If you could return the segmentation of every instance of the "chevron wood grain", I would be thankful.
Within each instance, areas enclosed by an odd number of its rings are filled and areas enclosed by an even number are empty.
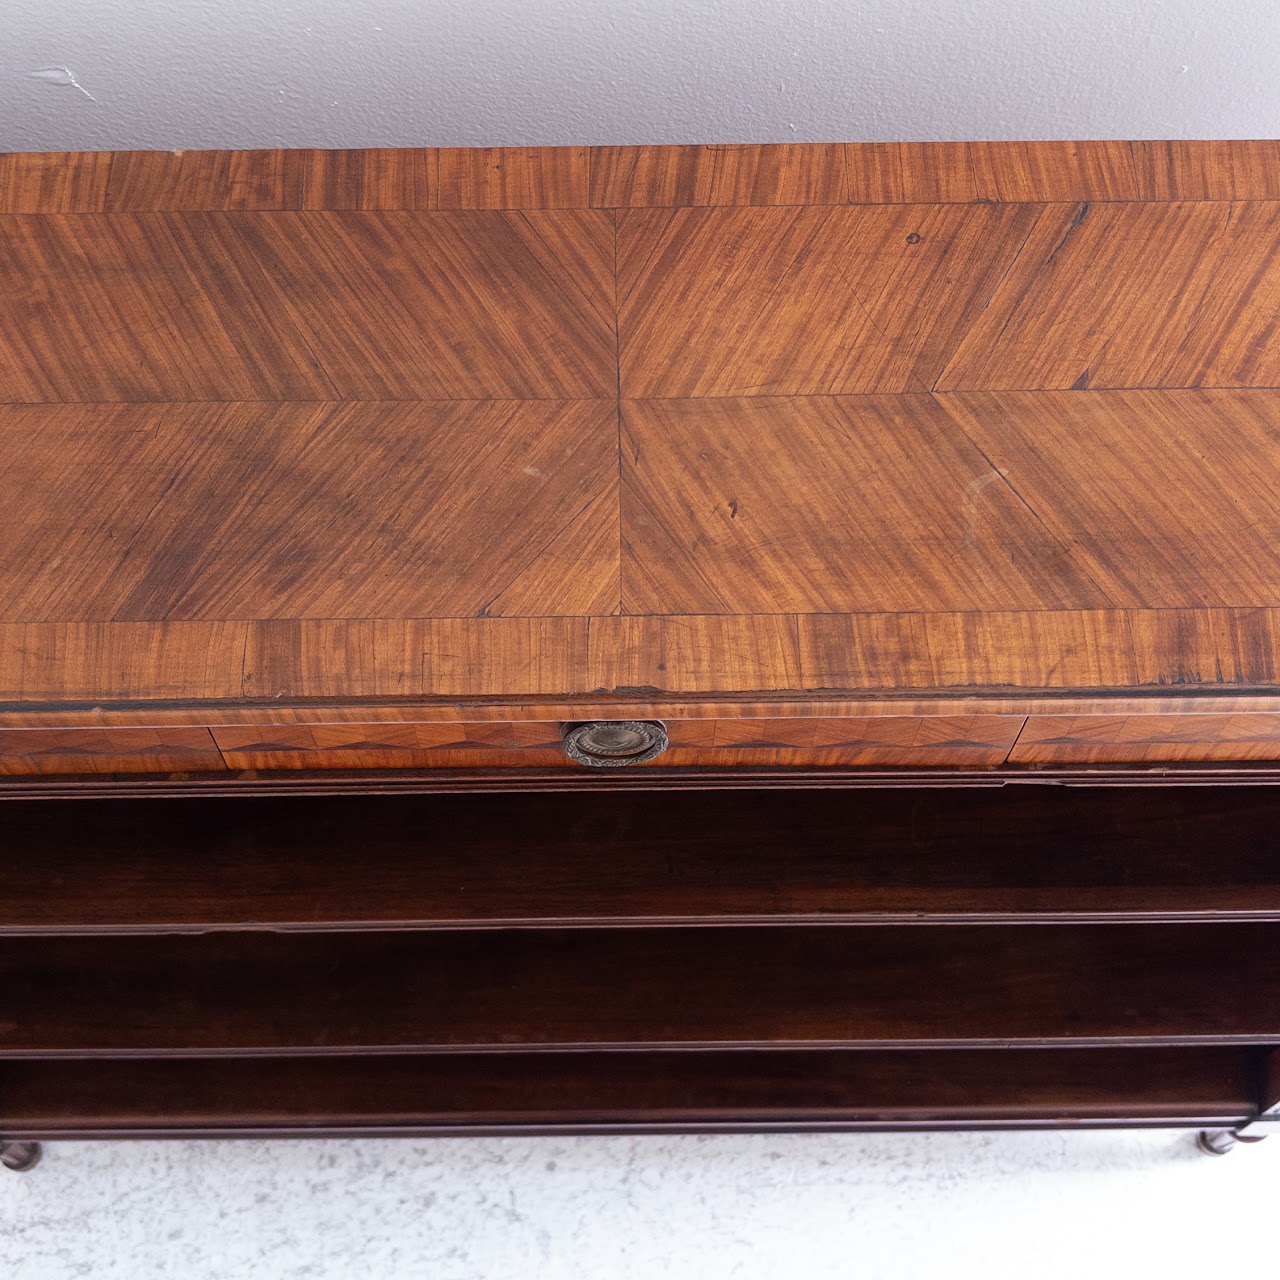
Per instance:
[[[978,449],[934,397],[918,395],[627,401],[623,407],[623,603],[627,613],[837,613],[1092,608],[1112,603],[1062,537],[1049,532],[1000,469],[999,455]]]
[[[1027,768],[1280,760],[1270,721],[1280,680],[1280,370],[1273,333],[1280,308],[1280,143],[1264,141],[754,145],[0,155],[0,722],[14,732],[227,731],[211,771],[386,768],[564,767],[551,731],[527,743],[518,726],[638,711],[675,725],[665,766]],[[5,754],[13,771],[195,772],[202,747],[144,739],[99,753],[73,741]],[[482,743],[456,734],[473,722],[498,726]]]
[[[935,383],[939,389],[1280,386],[1280,360],[1272,340],[1280,288],[1280,204],[1252,203],[1078,204],[1061,218],[1057,238],[1027,244]]]
[[[615,384],[611,278],[613,237],[608,215],[586,212],[463,215],[365,212],[301,212],[292,214],[208,214],[12,219],[0,235],[0,397],[9,401],[418,399],[423,398],[585,398],[610,394]]]
[[[1037,515],[1048,536],[1070,545],[1073,558],[1114,606],[1159,608],[1268,605],[1280,589],[1280,515],[1273,496],[1280,492],[1280,401],[1270,391],[1226,390],[1180,392],[1147,390],[1088,393],[1055,392],[977,393],[938,396],[946,412]]]
[[[632,398],[926,391],[930,389],[1031,236],[1046,243],[1068,221],[1060,210],[1023,205],[931,205],[840,209],[624,211],[617,222],[621,393]]]
[[[80,406],[0,408],[0,436],[8,446],[0,464],[0,482],[13,497],[0,515],[0,609],[14,621],[318,618],[356,618],[608,612],[618,597],[616,431],[613,406],[590,401],[416,401],[412,403],[164,405],[119,406],[101,418]],[[69,525],[61,504],[74,491],[81,518]]]

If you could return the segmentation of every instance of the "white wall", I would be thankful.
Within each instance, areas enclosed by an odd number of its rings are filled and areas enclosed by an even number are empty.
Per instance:
[[[782,0],[0,0],[0,150],[135,147],[438,145],[1005,138],[1260,137],[1280,135],[1280,20],[1273,0]],[[57,74],[67,67],[84,91]]]
[[[1154,1276],[1175,1280],[1228,1275],[1275,1275],[1280,1258],[1274,1230],[1280,1170],[1280,1137],[1215,1160],[1196,1154],[1186,1133],[1122,1133],[539,1139],[349,1142],[61,1144],[30,1174],[0,1176],[0,1259],[10,1280],[152,1280],[292,1280],[880,1280],[1113,1280]]]

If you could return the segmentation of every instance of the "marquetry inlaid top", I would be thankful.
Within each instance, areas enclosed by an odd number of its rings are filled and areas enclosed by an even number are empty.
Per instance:
[[[1253,693],[1280,682],[1280,143],[1093,143],[0,155],[0,698],[10,713],[84,705],[334,701],[646,699],[651,710],[701,695],[806,701],[892,696],[1020,699],[1048,693]]]

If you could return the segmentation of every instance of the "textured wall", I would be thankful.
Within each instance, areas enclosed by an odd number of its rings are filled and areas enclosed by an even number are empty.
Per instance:
[[[1006,138],[1253,137],[1280,135],[1280,23],[1268,0],[926,0],[59,0],[0,0],[0,150],[133,147],[436,145]]]
[[[1159,1276],[1165,1280],[1275,1273],[1274,1221],[1280,1138],[1215,1159],[1195,1154],[1188,1134],[1152,1132],[988,1135],[450,1140],[434,1142],[59,1144],[27,1175],[0,1174],[0,1253],[8,1280],[148,1280],[158,1276],[189,1280],[642,1280],[926,1280],[1051,1280]]]

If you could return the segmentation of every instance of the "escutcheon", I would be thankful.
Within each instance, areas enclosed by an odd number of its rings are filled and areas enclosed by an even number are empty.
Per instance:
[[[662,722],[658,721],[593,721],[568,725],[564,731],[563,744],[567,755],[576,762],[591,767],[617,767],[641,763],[654,759],[668,747],[668,736]]]

